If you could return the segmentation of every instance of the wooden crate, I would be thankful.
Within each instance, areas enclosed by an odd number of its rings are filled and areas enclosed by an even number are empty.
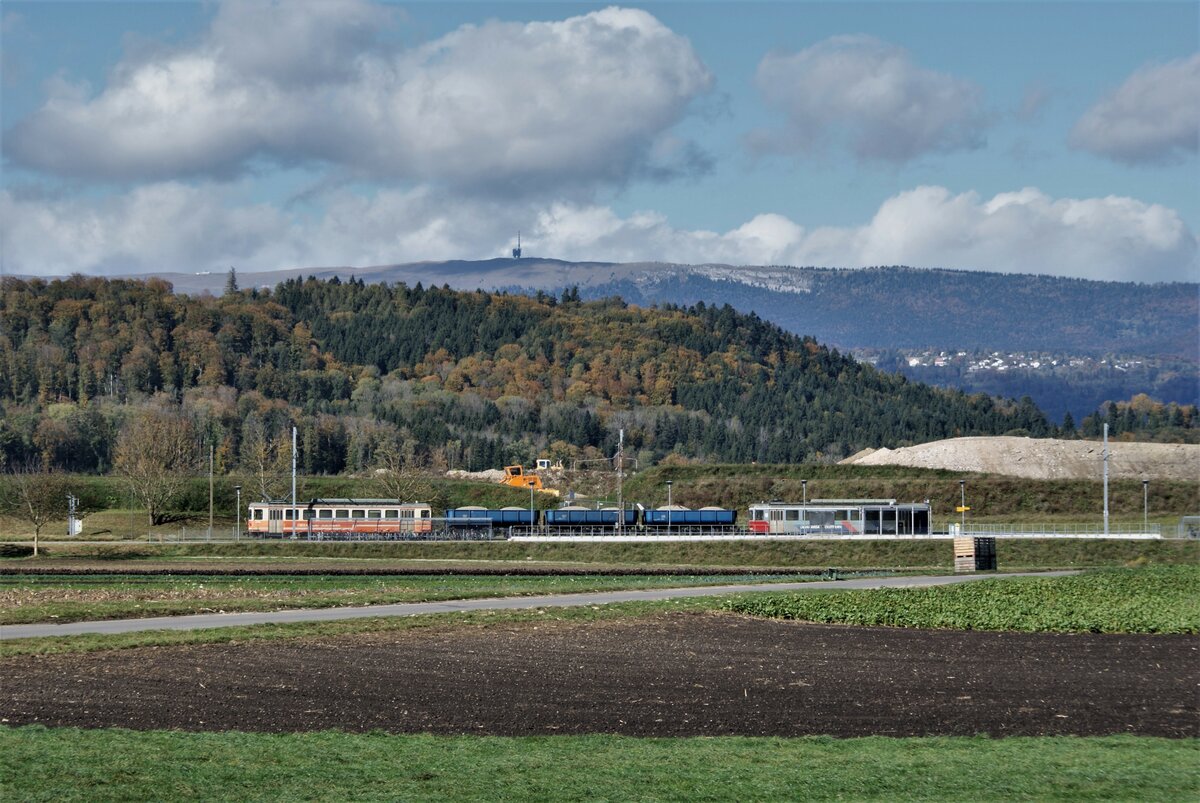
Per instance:
[[[953,539],[954,545],[954,572],[995,571],[997,567],[996,558],[996,539],[992,537],[957,537]]]

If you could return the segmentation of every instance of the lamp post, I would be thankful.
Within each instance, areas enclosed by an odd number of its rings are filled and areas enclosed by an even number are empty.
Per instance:
[[[672,506],[672,481],[667,479],[666,483],[668,496],[667,514],[668,512],[667,535],[670,536],[671,532]]]
[[[532,536],[534,529],[534,487],[532,483],[528,485],[530,492],[530,508],[529,531]]]
[[[1149,481],[1147,477],[1144,476],[1142,480],[1143,487],[1144,505],[1143,528],[1143,533],[1148,533],[1148,485]]]
[[[965,499],[965,480],[960,480],[960,512],[961,516],[960,535],[965,535],[965,514],[966,510]]]
[[[241,502],[240,504],[241,488],[240,484],[235,486],[236,500],[236,513],[235,511],[236,521],[235,540],[240,540],[240,514]]]
[[[801,479],[802,489],[802,510],[801,514],[802,520],[800,523],[800,533],[808,534],[809,521],[807,517],[807,479]]]

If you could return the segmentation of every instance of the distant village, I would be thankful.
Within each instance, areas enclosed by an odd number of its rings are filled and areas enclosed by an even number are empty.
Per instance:
[[[988,371],[1001,372],[1014,369],[1053,372],[1058,369],[1081,369],[1085,370],[1108,369],[1119,371],[1127,371],[1139,369],[1154,361],[1143,358],[1097,357],[1070,355],[1050,355],[1032,352],[1008,352],[994,351],[986,353],[961,351],[931,350],[920,351],[901,351],[909,368],[926,367],[955,367],[967,372]]]

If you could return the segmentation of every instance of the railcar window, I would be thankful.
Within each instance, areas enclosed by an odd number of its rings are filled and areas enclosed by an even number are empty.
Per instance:
[[[431,518],[431,511],[428,509],[423,509],[420,513],[420,518]]]
[[[399,511],[395,509],[388,509],[384,511],[384,518],[391,519],[395,519],[399,517]]]
[[[381,511],[376,509],[369,509],[366,511],[368,519],[377,519],[382,518]]]
[[[765,520],[764,511],[755,509],[751,511],[751,520],[756,521],[761,521]]]
[[[351,517],[356,519],[364,517],[364,509],[353,509]]]
[[[318,518],[323,519],[329,519],[333,517],[333,509],[318,509]]]
[[[335,512],[335,517],[340,519],[349,518],[349,509],[337,509]]]
[[[258,520],[259,521],[263,520],[263,509],[255,509],[253,512],[253,516],[254,520]]]
[[[790,509],[786,511],[786,520],[791,521],[798,521],[800,517],[800,511],[796,509]]]
[[[303,512],[303,518],[306,520],[310,520],[314,518],[314,511],[311,509],[305,509]]]

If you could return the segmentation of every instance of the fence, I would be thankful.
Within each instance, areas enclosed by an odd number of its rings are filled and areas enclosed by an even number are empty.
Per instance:
[[[368,542],[391,541],[478,541],[505,540],[509,528],[456,529],[443,527],[424,533],[403,532],[399,533],[299,533],[293,538],[290,534],[265,536],[261,533],[249,534],[244,528],[239,532],[234,527],[215,527],[211,529],[205,527],[185,527],[173,533],[156,533],[148,536],[148,541],[170,543],[205,543],[210,542],[235,543],[243,541],[268,542],[294,541],[315,542]]]
[[[1069,538],[1092,538],[1154,539],[1163,538],[1161,525],[1123,522],[1110,522],[1106,532],[1104,524],[1025,524],[1003,523],[969,523],[964,526],[956,523],[950,525],[951,533],[966,536],[1019,537],[1034,538],[1056,537]]]
[[[240,533],[233,527],[215,527],[210,530],[207,526],[199,527],[185,527],[173,533],[156,533],[149,536],[149,540],[165,542],[206,542],[210,541],[235,542],[242,540],[251,540],[251,536],[246,532],[244,526]]]

